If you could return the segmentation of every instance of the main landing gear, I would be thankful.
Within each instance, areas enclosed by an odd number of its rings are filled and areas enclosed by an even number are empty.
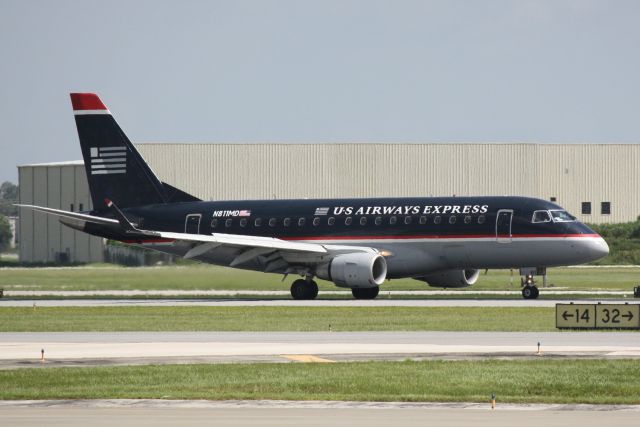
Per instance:
[[[316,282],[312,280],[298,279],[292,283],[290,291],[292,296],[294,300],[312,300],[316,298],[318,294],[318,287]]]
[[[318,287],[316,282],[310,279],[298,279],[293,282],[290,289],[293,300],[312,300],[316,298],[318,294]],[[367,300],[374,299],[378,296],[379,290],[378,286],[370,288],[352,288],[352,294],[355,299]]]
[[[352,294],[355,299],[375,299],[377,296],[379,292],[379,288],[377,285],[376,287],[366,288],[352,288]]]

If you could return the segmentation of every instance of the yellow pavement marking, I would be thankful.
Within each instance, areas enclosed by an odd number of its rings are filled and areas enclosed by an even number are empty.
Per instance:
[[[283,357],[294,361],[308,363],[335,363],[335,361],[318,357],[313,355],[280,355]]]

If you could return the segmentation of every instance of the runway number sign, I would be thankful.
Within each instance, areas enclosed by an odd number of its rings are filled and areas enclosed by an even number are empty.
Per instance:
[[[556,304],[556,327],[560,329],[640,329],[640,304]]]

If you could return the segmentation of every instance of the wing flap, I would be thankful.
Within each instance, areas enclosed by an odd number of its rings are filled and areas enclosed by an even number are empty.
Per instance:
[[[291,242],[275,238],[258,236],[244,235],[236,235],[217,233],[210,235],[203,235],[169,232],[153,231],[159,238],[180,241],[199,243],[215,243],[242,248],[266,248],[276,250],[284,250],[320,254],[326,254],[327,250],[320,244],[311,243]]]

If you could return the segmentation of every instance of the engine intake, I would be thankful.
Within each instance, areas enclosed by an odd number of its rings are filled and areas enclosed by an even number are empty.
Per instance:
[[[449,270],[418,277],[415,279],[427,282],[431,287],[458,288],[467,287],[474,284],[478,279],[481,271],[474,269],[467,269],[465,270]]]
[[[379,286],[384,282],[387,272],[387,266],[385,258],[378,254],[372,253],[352,253],[335,256],[329,263],[318,266],[316,270],[316,276],[322,279],[331,281],[340,287],[357,288],[371,288]]]

